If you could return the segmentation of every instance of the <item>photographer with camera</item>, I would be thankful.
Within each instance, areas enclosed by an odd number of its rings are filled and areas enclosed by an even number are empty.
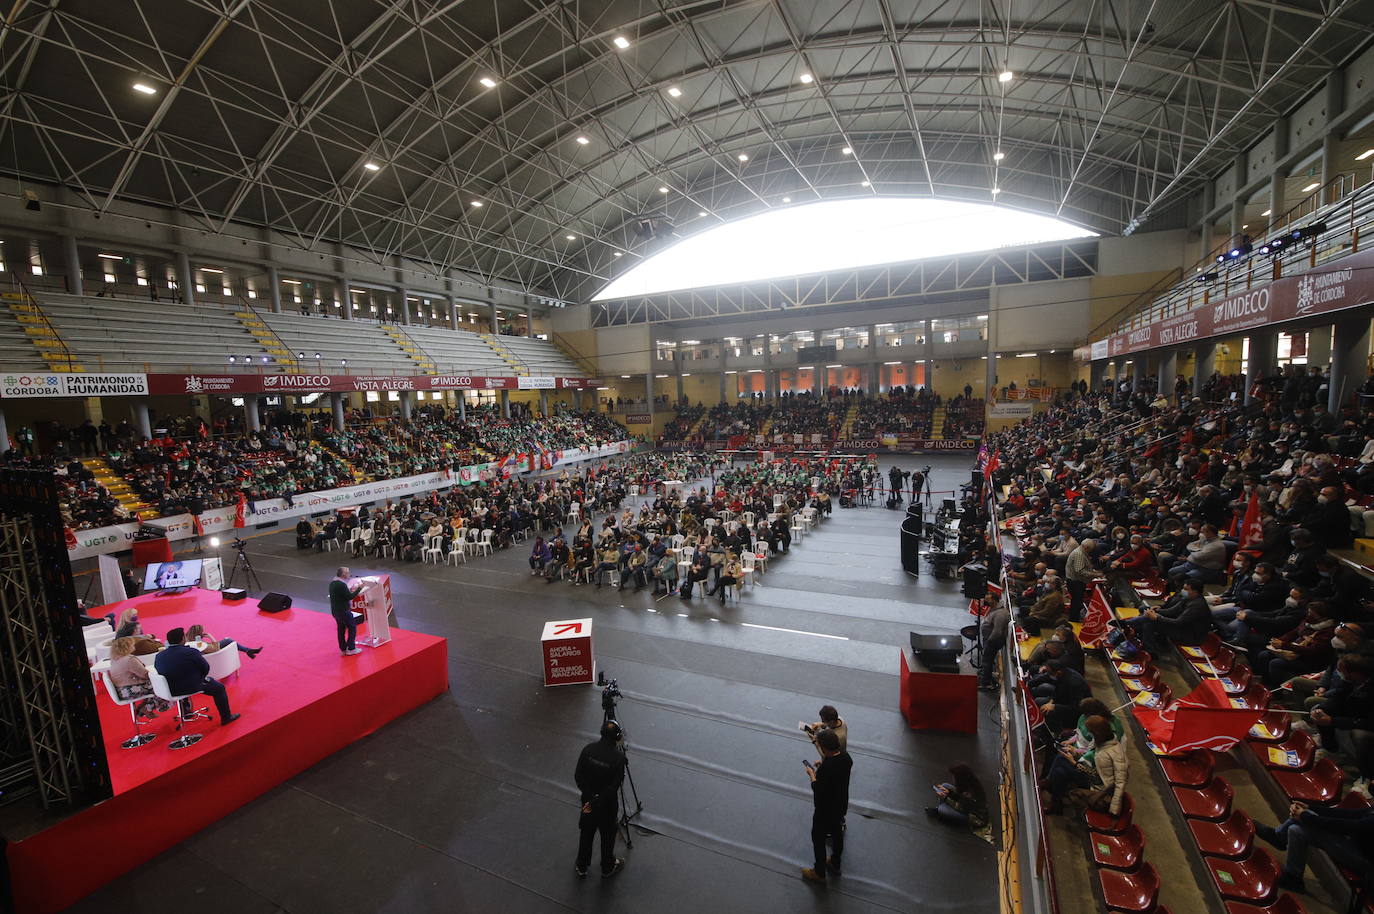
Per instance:
[[[575,769],[575,781],[580,792],[581,812],[579,823],[580,838],[575,870],[578,877],[586,877],[591,859],[593,839],[598,832],[601,838],[601,871],[603,879],[613,877],[623,867],[623,860],[614,856],[619,816],[618,794],[626,772],[626,758],[618,744],[622,730],[614,720],[608,719],[602,723],[599,739],[583,748]]]

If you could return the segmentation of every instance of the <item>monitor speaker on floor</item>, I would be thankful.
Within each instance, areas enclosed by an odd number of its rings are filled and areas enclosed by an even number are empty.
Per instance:
[[[257,604],[260,610],[271,613],[280,612],[291,608],[292,602],[292,598],[288,595],[276,592],[270,592]]]

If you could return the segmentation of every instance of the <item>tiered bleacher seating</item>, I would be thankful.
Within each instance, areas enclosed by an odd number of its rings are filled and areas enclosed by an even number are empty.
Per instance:
[[[0,309],[0,365],[6,370],[34,371],[44,369],[46,365],[37,348],[11,312],[7,309]]]
[[[84,297],[44,292],[39,300],[44,313],[85,370],[112,372],[225,370],[230,354],[240,359],[247,356],[259,365],[264,356],[275,362],[230,309],[214,305],[188,305],[165,301],[158,302]]]
[[[259,315],[268,328],[285,343],[291,354],[305,353],[300,367],[307,369],[315,364],[314,353],[321,353],[320,367],[331,372],[345,370],[353,374],[404,375],[419,372],[419,366],[399,345],[376,324],[369,321],[339,320],[282,313],[263,312]]]
[[[572,359],[552,342],[533,338],[501,335],[493,338],[495,344],[508,350],[524,367],[528,374],[536,376],[580,376],[586,373]]]
[[[513,373],[511,366],[477,334],[470,331],[411,326],[398,328],[404,334],[409,337],[420,350],[433,361],[437,374],[508,375]]]

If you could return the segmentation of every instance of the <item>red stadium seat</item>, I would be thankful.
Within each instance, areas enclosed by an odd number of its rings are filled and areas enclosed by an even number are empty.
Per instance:
[[[1246,739],[1265,742],[1280,742],[1288,738],[1291,732],[1292,715],[1281,711],[1267,711],[1250,730]]]
[[[1195,750],[1182,756],[1172,757],[1161,757],[1159,760],[1169,785],[1199,788],[1212,779],[1214,765],[1212,753],[1207,750]]]
[[[1319,759],[1308,771],[1273,770],[1272,773],[1275,780],[1288,797],[1313,805],[1332,805],[1340,798],[1344,779],[1344,775],[1340,767],[1330,758]]]
[[[1168,684],[1160,683],[1158,690],[1136,693],[1133,697],[1138,706],[1155,709],[1163,709],[1173,702],[1173,694]]]
[[[1178,650],[1190,661],[1204,657],[1215,657],[1224,646],[1222,641],[1216,633],[1209,633],[1198,646],[1179,645]]]
[[[1158,874],[1152,865],[1145,863],[1135,874],[1117,870],[1105,869],[1097,871],[1106,906],[1111,910],[1147,914],[1156,910],[1160,886]]]
[[[1233,798],[1233,791],[1229,783],[1222,778],[1216,777],[1204,787],[1196,789],[1176,786],[1173,791],[1185,816],[1193,818],[1221,821],[1229,817]]]
[[[1241,861],[1205,856],[1204,861],[1211,872],[1215,885],[1223,897],[1247,902],[1266,903],[1274,899],[1277,891],[1277,880],[1280,874],[1280,868],[1275,858],[1262,848],[1254,848],[1249,856]]]
[[[1221,857],[1236,859],[1248,856],[1252,848],[1255,831],[1254,821],[1242,810],[1234,810],[1229,818],[1219,823],[1197,819],[1188,819],[1188,826],[1201,853],[1205,856]]]
[[[1222,685],[1224,690],[1228,696],[1241,696],[1246,693],[1252,683],[1252,670],[1246,665],[1237,664],[1226,674],[1221,676],[1218,680]]]
[[[1277,743],[1252,741],[1247,743],[1251,750],[1266,768],[1279,770],[1300,771],[1309,769],[1315,761],[1316,744],[1304,731],[1294,731],[1287,740]]]
[[[1350,809],[1369,809],[1372,805],[1370,799],[1360,792],[1356,791],[1350,791],[1344,795],[1340,802],[1335,805],[1339,808]]]
[[[1191,664],[1197,673],[1202,677],[1221,676],[1227,676],[1237,664],[1237,655],[1229,648],[1223,646],[1215,657],[1208,659],[1190,659]]]
[[[1133,824],[1119,835],[1093,834],[1090,838],[1094,862],[1100,867],[1133,871],[1138,867],[1142,859],[1144,850],[1144,836],[1137,825]]]
[[[1266,906],[1262,906],[1229,900],[1224,903],[1228,914],[1307,914],[1306,910],[1292,894],[1284,893],[1274,902]]]
[[[1153,659],[1149,652],[1143,650],[1138,652],[1136,656],[1128,660],[1114,660],[1118,673],[1123,676],[1138,676],[1153,667]]]
[[[1258,679],[1252,678],[1244,694],[1227,696],[1245,708],[1266,710],[1269,708],[1270,692]]]
[[[1158,669],[1152,666],[1137,675],[1121,674],[1121,682],[1127,692],[1132,694],[1144,691],[1157,691],[1161,685]]]
[[[1114,816],[1108,812],[1101,812],[1090,809],[1085,810],[1084,817],[1085,823],[1092,831],[1105,834],[1119,834],[1132,824],[1134,808],[1132,796],[1128,793],[1123,798],[1121,812]]]

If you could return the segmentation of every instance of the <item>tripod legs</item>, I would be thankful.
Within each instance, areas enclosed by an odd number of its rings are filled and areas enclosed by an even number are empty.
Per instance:
[[[240,571],[244,571],[246,582],[253,585],[253,590],[259,592],[263,590],[261,583],[250,561],[244,552],[238,551],[236,557],[235,564],[228,578],[228,586],[232,587]]]

